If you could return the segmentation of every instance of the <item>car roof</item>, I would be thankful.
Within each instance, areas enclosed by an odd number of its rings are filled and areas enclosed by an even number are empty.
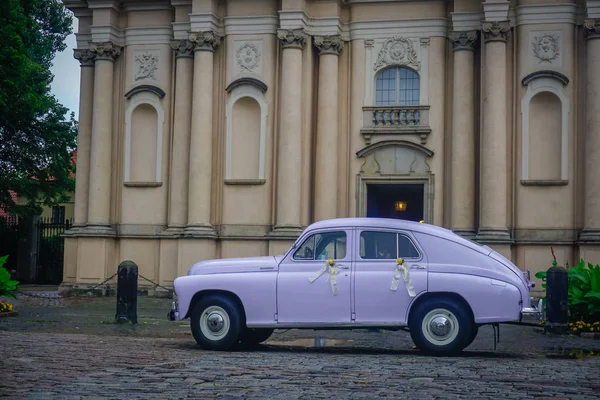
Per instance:
[[[364,228],[383,228],[404,230],[428,234],[456,242],[477,250],[483,253],[487,253],[484,247],[476,243],[466,239],[450,230],[442,227],[430,224],[399,219],[385,218],[355,217],[353,218],[340,218],[323,220],[315,222],[308,226],[306,230],[329,228],[347,228],[351,227]]]

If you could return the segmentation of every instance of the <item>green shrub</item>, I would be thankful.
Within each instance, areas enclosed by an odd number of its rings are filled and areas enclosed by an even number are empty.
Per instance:
[[[571,267],[566,263],[565,267],[568,273],[568,296],[569,318],[572,321],[600,321],[600,266],[587,263],[582,259],[577,265]],[[539,271],[535,276],[545,282],[547,273],[546,271]],[[557,264],[553,249],[552,250],[553,260],[551,265],[556,266]],[[546,289],[546,283],[542,283],[542,287]]]
[[[8,256],[0,257],[0,297],[9,297],[16,298],[12,292],[16,289],[19,282],[11,279],[11,275],[3,266],[8,258]]]

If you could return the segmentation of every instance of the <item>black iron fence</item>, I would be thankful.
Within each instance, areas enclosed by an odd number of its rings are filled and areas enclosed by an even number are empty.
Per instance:
[[[19,242],[19,221],[17,217],[11,216],[0,216],[0,256],[4,256],[8,255],[8,259],[4,267],[9,271],[17,269]]]
[[[61,284],[63,276],[64,254],[64,239],[61,235],[71,227],[71,221],[67,219],[63,221],[55,221],[50,218],[40,218],[37,224],[37,244],[36,283]]]

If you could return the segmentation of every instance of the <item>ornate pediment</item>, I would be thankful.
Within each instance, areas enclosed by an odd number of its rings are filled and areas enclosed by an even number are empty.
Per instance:
[[[421,65],[414,47],[412,41],[406,38],[397,36],[386,40],[383,44],[378,54],[377,60],[374,65],[374,70],[379,70],[385,67],[393,65],[404,66],[410,67],[416,70],[420,69]]]
[[[366,147],[357,153],[357,157],[364,159],[360,172],[371,175],[375,174],[384,175],[407,175],[418,174],[418,175],[430,173],[430,166],[426,159],[433,156],[433,152],[424,146],[409,141],[401,140],[389,140],[376,143]]]

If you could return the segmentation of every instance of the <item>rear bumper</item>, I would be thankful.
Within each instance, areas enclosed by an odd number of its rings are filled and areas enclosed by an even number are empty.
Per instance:
[[[544,315],[543,304],[543,302],[541,298],[536,305],[531,304],[531,307],[523,307],[521,311],[521,315],[524,316],[533,316],[537,318],[538,320],[542,320]]]
[[[175,321],[180,320],[180,316],[178,308],[178,303],[177,301],[173,301],[172,303],[171,310],[168,312],[167,317],[169,321]]]

